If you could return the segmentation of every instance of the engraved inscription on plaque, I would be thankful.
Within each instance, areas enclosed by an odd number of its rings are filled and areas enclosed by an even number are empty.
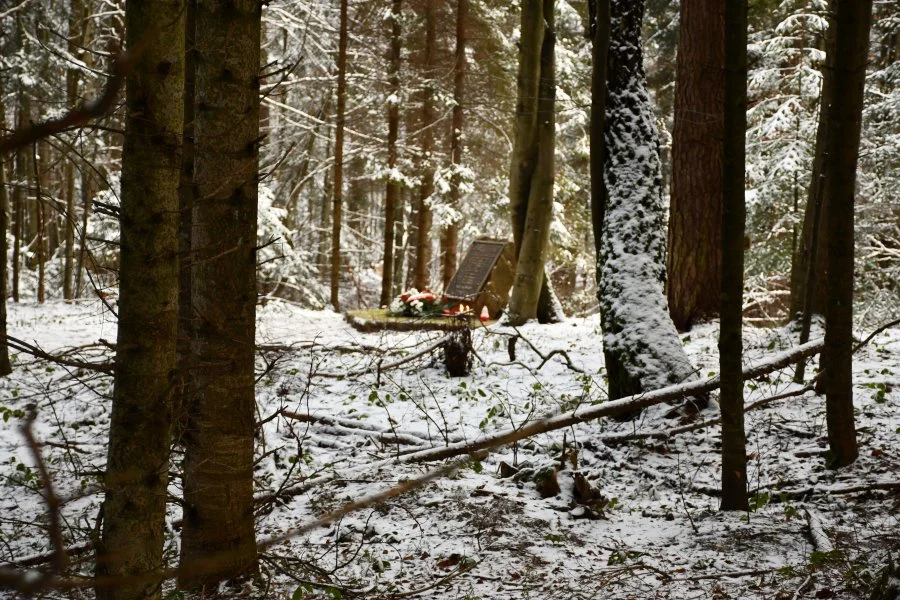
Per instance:
[[[475,296],[481,292],[497,261],[503,252],[506,243],[501,241],[485,240],[476,240],[472,244],[454,277],[451,281],[445,293],[446,297],[458,299],[468,299]]]

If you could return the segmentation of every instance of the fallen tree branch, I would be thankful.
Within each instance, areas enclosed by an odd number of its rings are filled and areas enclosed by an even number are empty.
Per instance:
[[[597,440],[607,444],[613,444],[642,439],[653,439],[666,440],[676,435],[718,425],[721,423],[721,419],[718,417],[665,430],[656,430],[640,433],[615,433],[598,436]],[[745,412],[764,406],[776,401],[792,397],[801,396],[806,393],[814,390],[814,382],[803,387],[780,394],[755,401],[744,408]]]
[[[105,363],[97,363],[74,360],[65,358],[61,356],[48,353],[35,346],[13,336],[5,335],[3,338],[7,346],[14,350],[28,354],[35,357],[53,362],[60,365],[111,374],[114,372],[115,364],[111,362]]]
[[[359,377],[374,372],[381,373],[388,370],[394,369],[432,352],[443,346],[451,336],[447,335],[419,351],[397,360],[386,364],[377,363],[360,371],[346,373],[328,372],[315,372],[310,375],[314,377],[333,378],[350,378]]]
[[[835,548],[825,532],[821,515],[813,509],[806,509],[805,514],[813,546],[816,551],[825,553],[831,551]]]
[[[602,417],[610,417],[638,410],[661,403],[700,395],[718,388],[720,384],[719,376],[714,376],[622,398],[587,408],[545,418],[520,427],[500,431],[470,443],[460,443],[422,451],[404,456],[401,462],[423,462],[440,460],[508,444],[543,433],[560,429]],[[793,364],[798,360],[818,353],[824,345],[824,340],[819,339],[780,353],[767,360],[743,370],[743,380],[756,378]]]

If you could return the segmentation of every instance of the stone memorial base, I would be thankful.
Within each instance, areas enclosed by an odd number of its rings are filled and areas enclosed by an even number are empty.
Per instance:
[[[345,318],[352,327],[363,332],[374,332],[386,330],[401,331],[434,330],[453,331],[465,326],[472,328],[483,326],[481,322],[477,317],[462,320],[451,317],[414,317],[392,316],[384,309],[363,309],[344,312]],[[483,325],[489,325],[494,321],[489,321]]]

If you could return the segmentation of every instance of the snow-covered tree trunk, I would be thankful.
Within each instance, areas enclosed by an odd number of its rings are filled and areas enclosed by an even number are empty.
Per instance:
[[[662,198],[662,181],[658,135],[655,118],[646,87],[641,44],[641,26],[644,9],[644,1],[613,0],[611,7],[611,36],[608,57],[608,84],[605,135],[605,182],[607,194],[598,270],[600,284],[598,291],[604,334],[604,351],[609,380],[609,396],[617,398],[691,379],[693,371],[668,312],[663,286],[665,281],[665,210]]]

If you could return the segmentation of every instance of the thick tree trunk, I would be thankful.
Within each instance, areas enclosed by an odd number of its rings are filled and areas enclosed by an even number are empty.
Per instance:
[[[605,141],[605,178],[607,201],[600,250],[601,255],[599,293],[604,335],[604,349],[611,399],[692,379],[694,373],[669,315],[663,290],[665,278],[665,212],[662,200],[662,177],[655,117],[646,88],[641,43],[641,29],[644,1],[614,0],[611,4],[611,36],[608,58],[607,101]]]
[[[831,467],[842,467],[854,462],[858,456],[853,404],[852,367],[852,330],[854,278],[854,200],[870,28],[872,15],[872,0],[837,0],[834,52],[826,59],[834,82],[840,82],[841,90],[830,98],[824,167],[825,186],[824,205],[829,218],[825,221],[827,242],[827,285],[829,292],[825,309],[826,324],[825,345],[822,357],[823,380],[826,397],[826,411]]]
[[[720,201],[710,203],[720,206],[721,271],[720,276],[720,325],[719,344],[721,389],[720,400],[722,426],[722,510],[748,510],[742,362],[742,318],[745,212],[745,161],[747,94],[747,0],[731,0],[724,6],[724,127],[719,159],[722,169],[720,177],[722,197]]]
[[[97,561],[97,575],[113,577],[148,574],[162,569],[169,456],[169,447],[177,318],[177,218],[182,118],[183,36],[183,0],[172,0],[149,3],[138,0],[128,0],[126,7],[127,47],[143,46],[143,52],[127,80],[125,135],[122,168],[121,243],[118,330],[115,380],[106,475],[102,538]],[[96,589],[98,599],[160,598],[159,581],[144,580],[139,583],[121,583]]]
[[[451,148],[451,156],[452,170],[449,195],[449,205],[454,211],[458,210],[461,194],[461,174],[463,145],[462,144],[464,88],[466,65],[466,48],[465,44],[466,28],[466,21],[468,17],[468,0],[457,0],[456,27],[456,43],[454,73],[454,103],[452,115]],[[442,268],[441,275],[442,285],[446,289],[457,269],[458,261],[458,224],[455,219],[443,229],[441,236],[441,248]]]
[[[194,143],[196,197],[194,202],[192,236],[193,271],[192,286],[194,325],[192,385],[190,411],[185,438],[184,483],[184,506],[180,583],[181,587],[215,589],[219,582],[256,574],[257,558],[253,508],[253,455],[255,394],[254,357],[256,301],[256,231],[259,148],[259,88],[261,4],[255,0],[235,0],[227,4],[211,0],[198,0],[195,33],[196,71]],[[207,566],[202,570],[191,566],[202,562]]]
[[[175,397],[173,410],[174,434],[176,442],[180,442],[187,423],[190,401],[190,381],[194,367],[192,363],[192,344],[194,320],[192,294],[192,229],[194,201],[196,194],[194,183],[194,131],[195,109],[195,76],[196,66],[195,35],[197,0],[185,0],[184,44],[185,48],[183,108],[182,158],[179,189],[179,247],[177,359],[178,386]]]
[[[536,110],[536,134],[537,160],[528,185],[529,193],[520,246],[517,258],[515,278],[509,304],[509,324],[519,325],[537,317],[540,292],[544,282],[544,267],[552,217],[553,189],[555,169],[555,61],[554,0],[543,0],[537,17],[542,23],[539,69],[538,98]]]
[[[532,196],[532,186],[537,179],[535,172],[538,168],[539,155],[538,136],[538,117],[541,75],[541,51],[544,39],[544,0],[523,0],[521,10],[521,29],[517,86],[516,131],[511,161],[509,194],[514,242],[517,258],[520,253],[525,232],[529,201]],[[547,276],[542,267],[542,280],[537,310],[537,321],[544,323],[560,321],[563,317],[560,306],[553,293]]]
[[[340,311],[339,289],[342,262],[340,249],[343,205],[343,162],[344,132],[346,105],[346,79],[348,35],[348,0],[340,0],[340,18],[339,51],[337,62],[338,75],[337,90],[337,107],[336,118],[334,180],[331,247],[330,302],[335,311]]]
[[[681,0],[676,77],[667,271],[667,294],[670,314],[678,330],[689,330],[697,320],[715,316],[718,312],[721,265],[722,159],[724,78],[722,72],[724,44],[723,0]]]
[[[396,217],[400,196],[400,186],[393,174],[397,166],[398,154],[397,143],[399,135],[400,115],[400,97],[401,91],[399,74],[401,62],[402,39],[401,34],[402,0],[392,0],[390,41],[391,49],[389,68],[390,89],[391,93],[388,106],[388,177],[386,187],[383,267],[380,306],[389,306],[394,296],[394,275],[395,229]]]
[[[423,98],[421,150],[422,178],[417,206],[417,232],[413,286],[420,290],[427,288],[430,284],[430,275],[432,255],[431,240],[431,232],[433,217],[430,203],[434,190],[434,135],[433,130],[435,121],[434,92],[436,73],[435,57],[436,51],[436,0],[425,0],[425,21],[426,35],[423,67],[425,80],[422,91]]]

